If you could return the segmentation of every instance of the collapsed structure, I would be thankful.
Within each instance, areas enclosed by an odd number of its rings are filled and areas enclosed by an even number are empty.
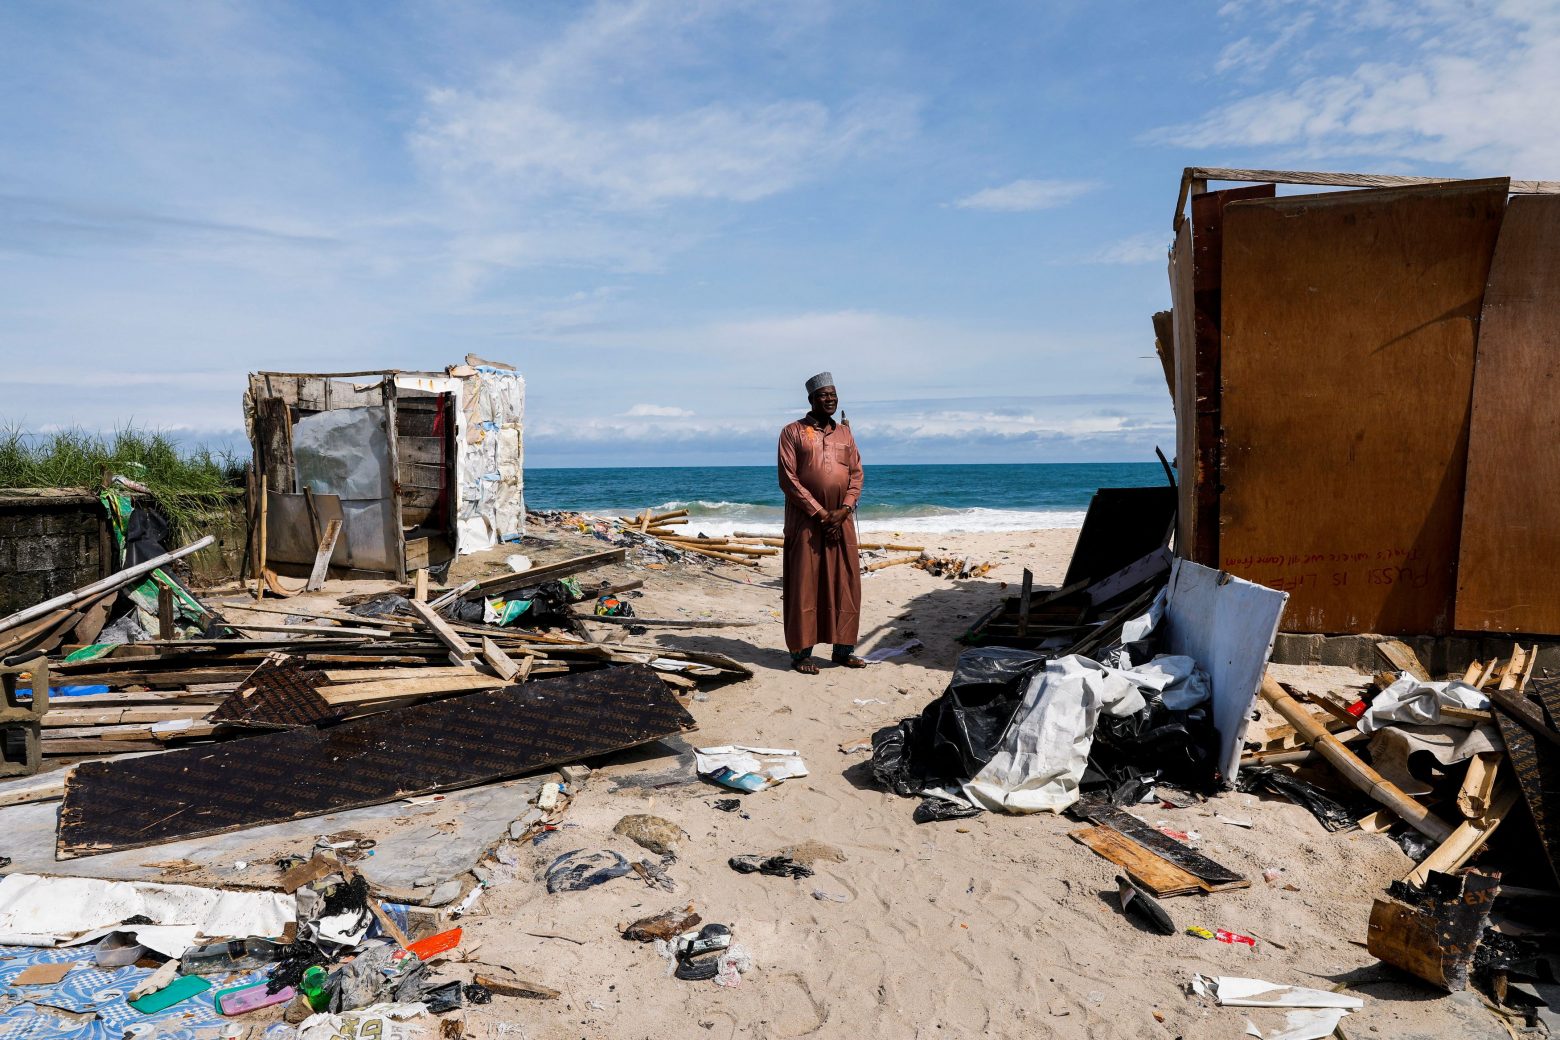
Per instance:
[[[441,373],[396,371],[313,374],[261,372],[250,374],[244,409],[253,451],[253,477],[264,494],[257,507],[266,515],[264,561],[307,570],[315,563],[320,531],[334,519],[341,529],[329,560],[333,569],[401,580],[417,569],[444,569],[457,553],[469,554],[524,535],[523,463],[524,379],[512,367],[468,356],[465,364],[451,366]]]
[[[1192,168],[1182,177],[1169,270],[1173,309],[1154,316],[1155,336],[1175,406],[1181,479],[1177,545],[1182,556],[1291,593],[1283,627],[1290,632],[1443,636],[1455,632],[1560,635],[1560,500],[1550,492],[1555,464],[1549,434],[1560,414],[1552,383],[1560,376],[1560,182],[1472,180]],[[1279,184],[1355,189],[1279,195]],[[1208,192],[1209,181],[1257,183]]]

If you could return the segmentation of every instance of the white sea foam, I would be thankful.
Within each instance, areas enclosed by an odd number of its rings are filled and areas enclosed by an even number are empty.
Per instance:
[[[863,534],[998,532],[1082,527],[1084,511],[1032,511],[971,508],[926,515],[905,515],[886,518],[858,518],[858,533]],[[693,516],[681,529],[690,534],[702,533],[711,537],[729,536],[739,531],[778,536],[782,528],[778,518],[761,520],[748,516],[717,515]]]

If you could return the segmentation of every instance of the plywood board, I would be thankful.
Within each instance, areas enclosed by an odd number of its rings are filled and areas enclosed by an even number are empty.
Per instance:
[[[1452,629],[1455,569],[1460,526],[1477,324],[1508,191],[1506,179],[1234,202],[1225,210],[1223,280],[1221,565],[1225,570],[1291,594],[1285,627],[1293,632],[1442,634]]]
[[[1500,233],[1484,299],[1477,352],[1455,615],[1458,630],[1560,635],[1560,452],[1556,452],[1555,431],[1560,428],[1560,196],[1527,196],[1512,199]]]
[[[57,856],[62,859],[275,823],[513,777],[693,729],[693,720],[650,668],[634,665],[571,675],[414,706],[322,729],[296,729],[141,759],[81,763],[68,780],[60,814]]]
[[[1133,878],[1158,897],[1165,897],[1206,892],[1208,888],[1197,877],[1130,840],[1108,826],[1096,825],[1069,832],[1069,837],[1092,850],[1103,858],[1122,867]]]
[[[1185,557],[1207,566],[1218,566],[1221,455],[1220,422],[1221,400],[1221,319],[1223,224],[1225,207],[1232,202],[1275,197],[1276,187],[1271,183],[1197,194],[1191,198],[1192,256],[1195,374],[1193,420],[1196,426],[1191,501],[1196,516],[1191,529],[1195,540],[1182,551]]]

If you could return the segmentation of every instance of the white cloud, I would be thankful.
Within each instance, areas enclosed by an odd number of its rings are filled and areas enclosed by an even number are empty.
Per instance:
[[[702,60],[701,45],[721,46],[702,35],[732,11],[752,16],[741,24],[745,34],[784,36],[791,29],[761,10],[643,1],[597,4],[539,52],[477,74],[469,84],[439,86],[429,91],[411,143],[416,154],[453,189],[471,198],[491,190],[528,197],[553,196],[631,212],[687,201],[754,202],[823,175],[843,161],[913,134],[917,120],[914,101],[900,97],[856,97],[835,105],[810,97],[732,96],[726,91],[704,87],[704,94],[643,90],[640,77],[653,77],[659,86]]]
[[[1002,186],[987,188],[957,200],[952,204],[958,208],[1002,212],[1027,212],[1059,207],[1097,188],[1097,182],[1079,180],[1037,179],[1018,179]]]
[[[1171,235],[1167,232],[1144,232],[1103,245],[1083,258],[1086,263],[1110,265],[1131,265],[1151,263],[1162,263],[1166,261]]]
[[[1474,0],[1464,3],[1429,0],[1344,4],[1331,0],[1310,0],[1319,39],[1305,45],[1284,29],[1267,45],[1248,37],[1236,41],[1222,63],[1230,69],[1252,64],[1290,64],[1275,76],[1282,86],[1224,100],[1196,120],[1150,133],[1149,140],[1180,147],[1284,149],[1294,157],[1331,160],[1366,159],[1451,165],[1474,172],[1543,178],[1560,176],[1560,33],[1560,9],[1545,0]],[[1288,20],[1293,5],[1263,4],[1259,12],[1276,23]],[[1230,16],[1246,17],[1246,8],[1235,8]]]
[[[683,418],[692,417],[695,413],[690,410],[674,406],[647,404],[642,403],[633,405],[626,413],[629,417],[650,417]]]

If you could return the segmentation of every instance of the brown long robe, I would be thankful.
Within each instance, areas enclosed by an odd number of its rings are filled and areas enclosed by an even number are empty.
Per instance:
[[[853,647],[858,637],[861,593],[857,541],[854,513],[843,524],[840,538],[826,543],[822,518],[829,510],[845,505],[856,507],[864,481],[859,452],[849,427],[831,421],[821,427],[811,414],[782,428],[778,451],[779,483],[785,497],[783,576],[783,607],[786,644],[794,654],[822,642]]]

